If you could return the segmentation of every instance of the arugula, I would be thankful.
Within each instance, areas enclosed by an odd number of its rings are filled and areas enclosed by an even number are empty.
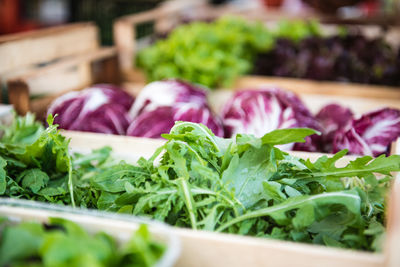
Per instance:
[[[0,193],[17,197],[25,196],[33,199],[44,200],[49,198],[48,191],[52,190],[52,197],[56,197],[57,201],[75,206],[71,156],[69,153],[69,141],[62,136],[57,129],[57,125],[52,124],[54,120],[51,114],[48,118],[47,122],[49,126],[45,130],[40,123],[35,122],[33,114],[29,114],[24,117],[16,117],[12,124],[9,128],[5,128],[5,135],[1,138],[0,149]]]
[[[148,159],[141,158],[135,165],[115,161],[109,148],[98,149],[87,155],[77,154],[69,156],[66,146],[57,146],[49,153],[31,153],[35,161],[29,161],[19,155],[31,150],[24,146],[19,154],[0,150],[0,188],[5,196],[18,197],[73,205],[71,191],[78,206],[149,217],[175,226],[288,240],[364,250],[380,250],[384,234],[386,194],[392,178],[392,172],[400,171],[400,156],[361,157],[348,163],[346,167],[335,167],[348,151],[341,151],[331,157],[322,156],[314,162],[298,158],[278,149],[276,145],[303,141],[307,136],[318,133],[310,129],[283,129],[270,132],[260,138],[249,135],[239,135],[230,139],[219,138],[203,125],[187,122],[177,122],[168,134],[163,135],[168,141]],[[47,146],[54,147],[54,139],[66,142],[54,128],[54,136],[47,139],[49,130],[43,131],[34,144],[40,140],[47,140]],[[67,153],[59,157],[59,167],[54,171],[54,165],[36,164],[53,160],[61,151]],[[68,181],[72,181],[72,190],[67,185]],[[71,165],[72,173],[67,169]]]
[[[0,242],[0,266],[41,266],[45,267],[82,266],[94,266],[98,267],[107,266],[154,266],[161,257],[165,250],[165,246],[158,242],[154,241],[146,226],[142,224],[126,244],[118,244],[114,238],[105,233],[100,232],[94,235],[90,235],[78,225],[68,220],[57,218],[51,218],[49,224],[44,225],[33,222],[23,222],[18,225],[14,225],[4,219],[0,224],[1,234],[2,238]]]

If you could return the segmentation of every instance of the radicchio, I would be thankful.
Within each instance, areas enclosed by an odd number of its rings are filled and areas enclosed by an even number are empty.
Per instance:
[[[127,131],[127,135],[134,136],[154,138],[160,138],[162,133],[168,133],[176,121],[186,121],[205,124],[216,136],[223,136],[223,128],[219,118],[213,115],[207,103],[206,91],[200,88],[184,82],[176,80],[165,80],[151,83],[142,89],[130,111],[133,120]]]
[[[346,131],[351,125],[353,117],[353,113],[350,109],[343,107],[337,104],[329,104],[320,110],[316,116],[316,118],[320,124],[322,133],[321,138],[321,147],[322,151],[320,152],[324,152],[331,153],[333,150],[333,142],[337,131]]]
[[[335,135],[333,146],[333,153],[344,149],[348,149],[349,153],[353,154],[377,156],[384,153],[387,154],[390,147],[391,142],[395,141],[400,135],[400,110],[386,108],[368,113],[364,115],[360,118],[352,121],[351,127],[346,131],[337,131]]]
[[[130,114],[133,118],[144,112],[151,111],[156,109],[161,106],[167,106],[171,107],[178,103],[191,103],[196,104],[199,106],[207,106],[207,101],[206,92],[203,88],[196,87],[188,83],[178,80],[171,79],[168,80],[152,82],[143,88],[137,97],[135,103],[130,110]]]
[[[46,114],[58,114],[55,118],[55,122],[61,129],[94,132],[124,135],[129,124],[130,120],[128,114],[129,109],[134,101],[134,98],[122,90],[114,86],[105,84],[100,84],[83,90],[70,92],[59,97],[53,101]]]
[[[294,93],[274,88],[269,89],[245,90],[236,92],[235,94],[226,105],[223,112],[223,118],[226,137],[230,137],[240,133],[251,134],[260,137],[273,130],[283,128],[306,127],[313,128],[319,130],[320,126],[310,112],[299,98]],[[311,151],[317,151],[319,144],[318,137],[307,138],[306,143],[298,144],[290,144],[282,148],[286,149],[291,149]]]

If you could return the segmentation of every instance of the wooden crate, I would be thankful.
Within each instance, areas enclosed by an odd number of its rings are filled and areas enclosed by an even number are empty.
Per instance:
[[[136,40],[136,30],[137,26],[145,23],[154,23],[154,33],[165,34],[187,18],[194,20],[207,20],[214,19],[227,14],[231,14],[243,17],[250,20],[260,20],[272,27],[276,26],[276,22],[280,19],[308,19],[312,18],[309,13],[299,17],[294,17],[289,14],[275,13],[277,12],[257,9],[238,9],[238,7],[233,5],[225,5],[218,7],[211,7],[202,1],[197,2],[189,1],[188,3],[177,1],[179,2],[172,5],[162,5],[152,10],[132,15],[125,16],[116,20],[114,24],[114,42],[118,49],[120,66],[124,81],[135,83],[145,83],[146,79],[145,75],[140,69],[136,68],[134,60],[136,52],[150,43],[145,40]],[[400,46],[400,26],[391,25],[385,34],[385,38],[388,43],[397,48]],[[344,83],[334,82],[327,82],[307,81],[311,84],[314,84],[313,89],[319,89],[314,92],[328,90],[333,87],[341,87]],[[353,83],[346,83],[346,88],[356,89],[360,87],[367,87],[378,92],[384,90],[383,99],[387,91],[393,90],[396,87],[368,85],[361,85]],[[374,25],[356,25],[365,36],[372,37],[378,35],[381,27]],[[253,84],[248,82],[267,77],[259,77],[252,75],[245,75],[237,79],[237,84],[241,86]],[[322,24],[321,26],[324,32],[328,34],[332,34],[337,32],[337,25],[333,24]],[[334,21],[331,17],[321,16],[317,18],[322,22],[330,22]],[[286,78],[276,78],[284,81]],[[296,80],[288,78],[288,81]]]
[[[47,204],[31,201],[2,198],[0,201],[0,216],[8,218],[13,221],[21,222],[22,221],[34,221],[40,223],[47,223],[50,218],[65,218],[78,224],[91,234],[95,234],[99,232],[104,232],[114,237],[117,242],[123,244],[129,241],[133,233],[138,229],[140,224],[144,224],[148,225],[148,229],[155,239],[167,246],[167,249],[157,265],[161,267],[172,267],[180,254],[180,243],[179,239],[168,226],[161,223],[143,219],[132,216],[125,216],[112,213],[103,212],[92,210],[79,210],[68,207],[60,206],[52,204]]]
[[[204,266],[233,267],[250,266],[259,267],[263,266],[280,267],[298,266],[311,267],[323,266],[366,267],[398,267],[400,263],[398,252],[400,244],[400,178],[398,177],[393,185],[392,196],[390,200],[388,231],[386,246],[384,253],[372,253],[332,248],[321,246],[234,235],[174,228],[174,232],[180,237],[182,244],[182,253],[176,265],[178,267],[197,267]],[[132,138],[110,135],[106,136],[101,134],[74,132],[67,131],[63,134],[71,139],[71,147],[78,150],[99,148],[105,145],[110,146],[116,154],[126,157],[127,161],[134,162],[141,156],[147,157],[151,155],[158,146],[163,142],[159,140],[145,140],[141,138]],[[294,155],[314,160],[321,155],[313,153],[304,153],[290,152]],[[340,165],[345,164],[354,157],[350,156],[341,160]]]
[[[41,110],[48,101],[45,97],[57,95],[70,90],[83,88],[95,82],[104,82],[119,83],[118,61],[116,49],[112,47],[106,48],[100,47],[98,39],[98,29],[93,23],[79,23],[20,34],[0,37],[0,57],[2,61],[0,68],[0,80],[7,85],[9,101],[18,113],[23,114],[30,110]]]

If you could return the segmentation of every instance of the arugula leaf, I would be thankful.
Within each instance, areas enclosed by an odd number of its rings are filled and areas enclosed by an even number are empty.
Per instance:
[[[320,132],[317,131],[313,129],[305,128],[291,128],[289,129],[277,129],[271,132],[264,135],[261,139],[262,144],[276,145],[280,145],[298,142],[300,143],[304,143],[305,141],[305,137],[309,136],[313,134],[317,134],[320,135]]]
[[[6,173],[5,168],[7,164],[6,160],[4,160],[0,155],[0,195],[4,194],[6,189]]]
[[[311,207],[314,209],[321,205],[335,205],[339,204],[344,206],[351,212],[356,215],[358,215],[360,210],[360,205],[361,199],[356,190],[338,192],[324,193],[318,195],[293,197],[282,203],[274,206],[247,213],[232,220],[220,226],[216,231],[222,231],[228,227],[244,220],[265,216],[270,216],[280,225],[288,224],[290,220],[287,214],[288,211],[295,209],[299,209],[300,211],[295,222],[296,226],[305,227],[315,221],[314,212],[310,212]],[[303,218],[311,215],[314,220],[310,220],[307,218]]]

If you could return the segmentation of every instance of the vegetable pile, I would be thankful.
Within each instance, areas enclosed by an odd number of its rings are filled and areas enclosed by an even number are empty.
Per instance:
[[[137,57],[137,65],[146,73],[148,81],[158,80],[168,78],[178,78],[202,84],[211,88],[231,86],[236,78],[247,73],[260,75],[289,77],[374,84],[396,86],[400,86],[400,51],[390,46],[382,36],[371,39],[364,36],[352,28],[338,28],[339,33],[333,36],[322,36],[319,23],[312,21],[280,21],[275,29],[266,26],[260,22],[252,22],[233,17],[224,17],[211,23],[195,22],[177,27],[165,40],[160,40],[151,46],[140,51]]]
[[[237,91],[224,107],[223,120],[226,136],[230,137],[240,133],[251,134],[260,137],[267,132],[275,129],[301,127],[307,127],[322,132],[321,137],[317,136],[308,137],[305,143],[298,143],[289,145],[284,148],[303,151],[335,153],[346,148],[352,154],[376,156],[389,153],[391,143],[400,137],[400,110],[391,108],[384,108],[367,113],[358,118],[354,116],[351,110],[336,104],[331,104],[324,107],[314,116],[304,104],[294,93],[285,91],[275,88],[270,89],[262,89]]]
[[[95,235],[90,235],[78,225],[68,220],[57,218],[51,218],[50,223],[45,225],[34,222],[25,222],[15,225],[9,221],[3,218],[0,222],[0,233],[1,237],[0,246],[0,266],[26,266],[61,267],[68,266],[75,267],[88,266],[105,267],[109,266],[122,267],[140,267],[149,267],[154,266],[164,253],[165,249],[163,245],[152,240],[146,226],[142,225],[133,235],[127,243],[122,245],[118,244],[114,238],[105,233],[100,232]]]
[[[324,107],[319,113],[314,116],[296,94],[276,88],[237,91],[230,100],[226,103],[221,115],[222,119],[211,111],[207,99],[207,89],[178,80],[165,80],[151,83],[144,87],[135,100],[121,89],[111,88],[111,86],[100,85],[78,92],[69,93],[60,97],[54,101],[49,109],[48,114],[58,114],[54,121],[64,129],[119,134],[133,136],[153,138],[161,138],[162,133],[168,133],[176,121],[185,121],[205,124],[216,136],[231,138],[237,134],[252,134],[259,137],[272,130],[285,128],[306,127],[322,132],[322,136],[315,135],[307,138],[305,143],[288,144],[279,148],[289,150],[335,153],[343,149],[348,149],[351,154],[370,155],[377,156],[384,153],[388,154],[391,143],[400,136],[400,110],[386,108],[374,111],[357,119],[349,109],[334,104]]]
[[[168,140],[150,159],[141,158],[135,165],[115,161],[110,155],[110,149],[104,148],[89,154],[69,154],[68,141],[59,134],[49,117],[49,128],[43,131],[38,124],[27,123],[27,119],[18,119],[8,131],[8,137],[0,140],[0,186],[2,196],[24,198],[145,216],[180,227],[264,237],[363,250],[379,250],[385,230],[385,199],[393,171],[400,171],[400,155],[383,156],[374,159],[370,156],[360,157],[350,162],[344,167],[336,167],[337,163],[342,160],[347,151],[343,150],[332,157],[322,156],[314,162],[298,158],[280,150],[276,146],[305,141],[306,137],[316,133],[313,129],[303,128],[281,129],[272,131],[259,138],[252,135],[240,134],[230,139],[219,138],[203,125],[189,122],[177,122],[168,134],[162,136]]]
[[[325,80],[396,86],[400,86],[400,50],[397,51],[388,45],[383,38],[368,39],[360,34],[347,34],[328,37],[315,36],[303,39],[300,44],[288,39],[278,39],[275,48],[265,53],[261,53],[257,55],[252,73],[258,75],[277,76],[303,78],[318,80]]]
[[[149,81],[153,81],[168,78],[178,78],[205,85],[211,88],[230,86],[238,76],[250,72],[253,67],[253,61],[258,53],[265,52],[273,48],[275,37],[286,37],[292,40],[298,40],[307,36],[311,36],[319,33],[318,23],[312,22],[305,22],[301,21],[291,22],[283,21],[277,30],[269,30],[261,22],[250,22],[237,17],[223,17],[211,23],[201,22],[195,22],[178,27],[169,35],[167,39],[158,41],[154,45],[139,52],[137,59],[138,67],[144,70]]]
[[[176,121],[188,121],[204,124],[219,136],[224,136],[222,123],[218,117],[213,114],[207,102],[206,95],[206,89],[178,80],[166,80],[150,83],[142,89],[136,100],[122,89],[114,86],[101,84],[76,92],[70,92],[55,99],[48,110],[48,114],[58,114],[54,121],[59,124],[62,129],[104,133],[153,138],[161,138],[161,133],[168,133]]]

